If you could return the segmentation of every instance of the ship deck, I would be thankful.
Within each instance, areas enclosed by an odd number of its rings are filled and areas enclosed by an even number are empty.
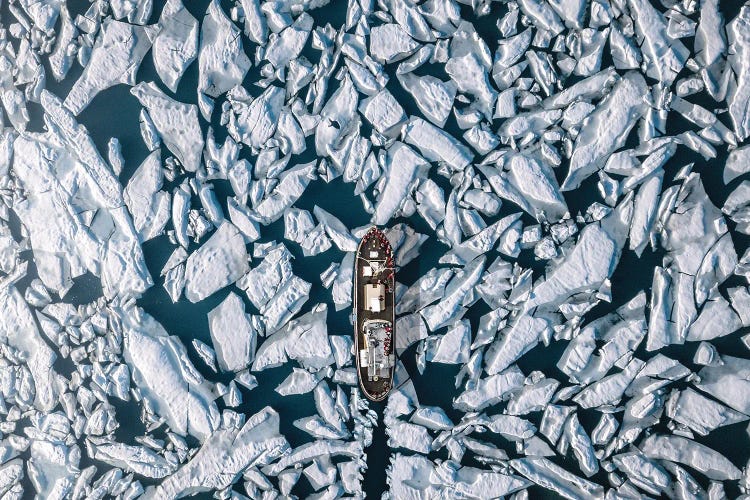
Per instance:
[[[384,320],[390,322],[393,328],[391,352],[395,352],[395,310],[393,289],[395,281],[391,278],[391,290],[385,293],[384,308],[379,312],[373,312],[365,308],[365,285],[369,283],[377,283],[376,277],[363,277],[363,269],[367,264],[367,257],[370,251],[377,251],[384,256],[386,248],[381,245],[377,238],[371,238],[366,242],[360,243],[355,259],[354,296],[355,328],[355,349],[360,386],[368,398],[377,401],[385,398],[392,386],[393,375],[395,370],[391,368],[391,376],[387,378],[382,378],[376,381],[368,380],[367,369],[360,366],[359,359],[359,350],[364,345],[363,324],[369,320]],[[369,260],[385,262],[385,258]]]

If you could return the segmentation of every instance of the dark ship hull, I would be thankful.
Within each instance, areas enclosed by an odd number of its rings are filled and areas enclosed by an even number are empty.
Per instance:
[[[381,401],[386,398],[393,385],[393,378],[395,370],[395,313],[394,296],[395,282],[392,249],[383,232],[373,226],[362,238],[355,257],[353,306],[354,314],[355,355],[360,388],[370,401]]]

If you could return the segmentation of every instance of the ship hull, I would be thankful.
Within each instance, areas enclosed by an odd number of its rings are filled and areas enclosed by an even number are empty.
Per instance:
[[[385,399],[393,386],[393,377],[395,373],[395,309],[394,298],[395,280],[392,249],[383,232],[373,226],[363,237],[359,244],[355,258],[353,288],[354,332],[355,356],[360,389],[370,401],[381,401]]]

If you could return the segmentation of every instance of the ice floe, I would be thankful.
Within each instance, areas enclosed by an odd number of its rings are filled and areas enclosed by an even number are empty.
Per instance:
[[[185,282],[185,295],[188,300],[195,302],[202,300],[222,288],[236,281],[244,275],[249,269],[247,254],[243,237],[237,228],[228,222],[223,222],[213,235],[195,252],[190,255],[186,261]]]
[[[0,30],[0,494],[12,498],[173,498],[201,494],[224,498],[329,498],[370,496],[371,475],[386,478],[384,498],[533,498],[550,494],[570,498],[732,498],[750,494],[746,425],[750,414],[750,248],[750,145],[750,6],[709,0],[659,3],[646,0],[382,1],[203,2],[110,0],[80,6],[57,0],[18,0],[4,6]],[[350,321],[355,251],[369,225],[382,226],[394,250],[397,370],[382,420],[359,391]]]

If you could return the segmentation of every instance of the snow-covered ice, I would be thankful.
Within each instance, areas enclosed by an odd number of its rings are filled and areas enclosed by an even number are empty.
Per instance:
[[[185,282],[185,297],[193,303],[204,299],[220,289],[236,281],[244,275],[249,269],[245,244],[241,234],[235,226],[228,222],[223,222],[216,231],[198,250],[190,255],[186,261]]]
[[[750,6],[735,2],[620,0],[401,1],[120,0],[85,2],[17,0],[0,7],[0,494],[10,498],[174,498],[199,494],[230,498],[444,498],[741,498],[750,494],[750,291]],[[382,227],[394,250],[397,373],[385,408],[367,403],[358,386],[351,313],[355,251],[371,224]]]

